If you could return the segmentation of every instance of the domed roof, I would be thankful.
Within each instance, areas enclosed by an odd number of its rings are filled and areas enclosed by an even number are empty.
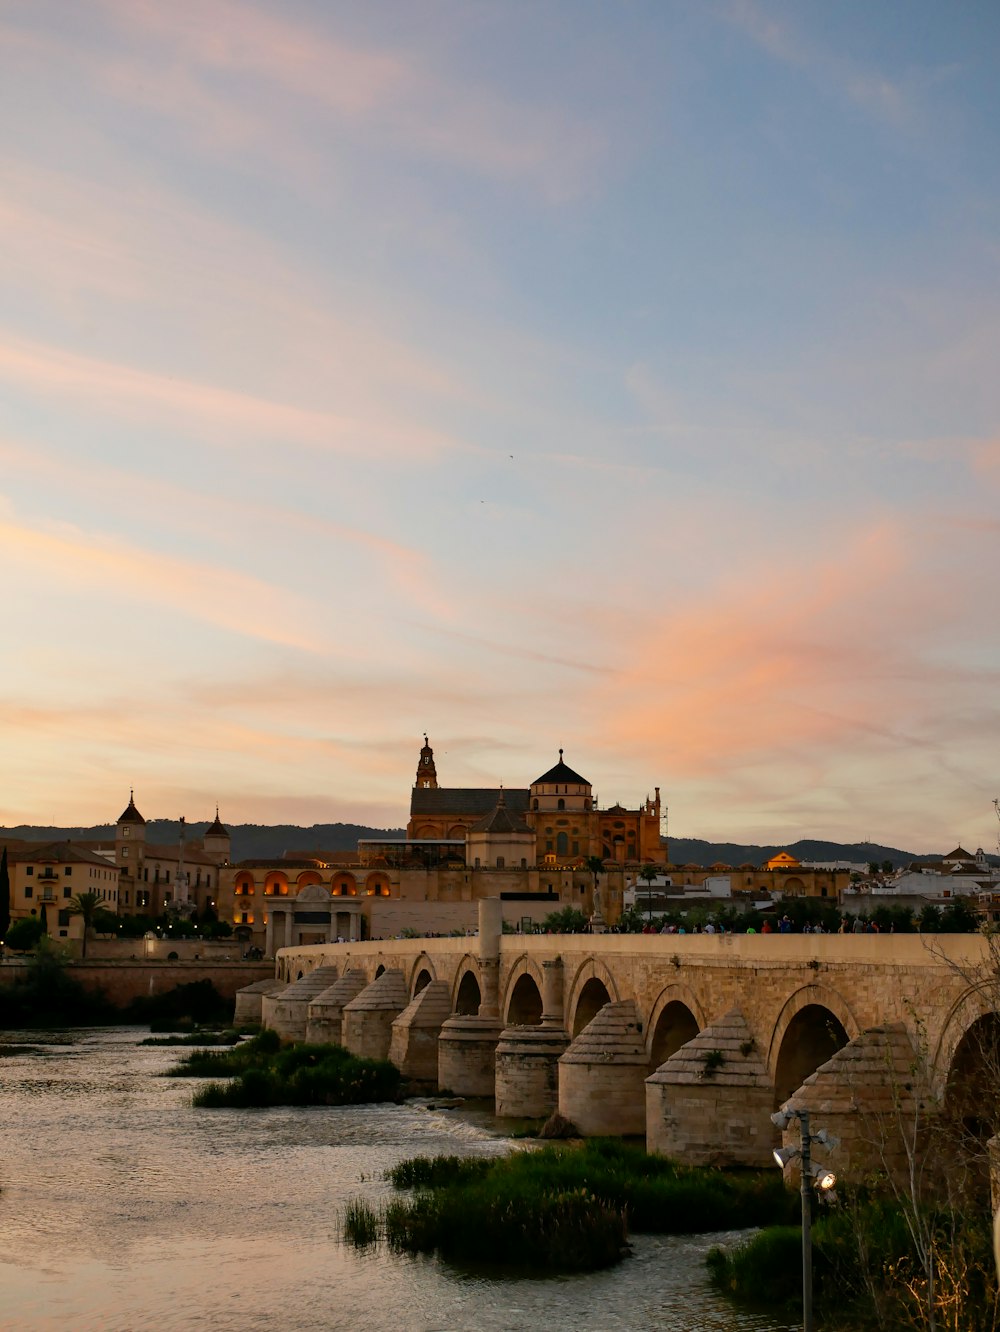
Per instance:
[[[134,792],[130,789],[130,797],[128,805],[118,819],[116,824],[128,823],[145,825],[146,821],[141,815],[134,804]]]
[[[558,783],[570,785],[576,785],[589,787],[591,783],[566,765],[563,761],[563,748],[559,749],[559,762],[553,767],[533,782],[532,786],[544,784],[554,784]]]

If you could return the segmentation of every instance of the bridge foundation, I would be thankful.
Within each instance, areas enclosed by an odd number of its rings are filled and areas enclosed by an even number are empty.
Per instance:
[[[398,969],[388,969],[379,976],[343,1008],[343,1030],[342,1043],[351,1053],[359,1057],[384,1060],[388,1058],[393,1021],[407,1006],[409,1001],[403,971]]]
[[[332,985],[313,998],[307,1009],[306,1040],[313,1043],[343,1044],[343,1008],[367,986],[368,982],[365,972],[359,969],[350,969]]]
[[[234,1024],[237,1028],[245,1026],[260,1025],[262,1020],[262,1003],[264,995],[275,995],[286,987],[284,982],[274,979],[265,979],[251,984],[237,991],[235,1001]]]
[[[559,1061],[558,1110],[585,1136],[644,1136],[646,1129],[646,1102],[645,1081],[648,1071],[648,1058],[642,1039],[639,1019],[635,1003],[629,1000],[606,1004],[570,1045]]]
[[[450,988],[442,981],[430,981],[392,1023],[388,1058],[410,1082],[426,1082],[436,1087],[438,1076],[438,1040],[441,1029],[451,1012]]]
[[[773,1164],[771,1153],[779,1138],[769,1117],[774,1107],[774,1090],[763,1058],[743,1015],[734,1009],[676,1051],[645,1081],[647,1150],[669,1156],[693,1165],[766,1167]]]
[[[335,966],[320,966],[289,985],[271,994],[265,994],[262,998],[262,1025],[276,1031],[283,1041],[305,1041],[308,1007],[311,1000],[328,987],[337,979],[340,970]]]

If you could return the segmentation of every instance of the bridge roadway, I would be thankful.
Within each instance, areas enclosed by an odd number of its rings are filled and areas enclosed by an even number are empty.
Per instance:
[[[455,1062],[457,1039],[468,1068],[476,1038],[487,1042],[496,1070],[495,1093],[500,1113],[543,1113],[555,1107],[596,1130],[643,1131],[661,1147],[692,1146],[693,1120],[731,1117],[747,1098],[759,1100],[751,1137],[773,1136],[761,1126],[770,1110],[804,1091],[802,1083],[833,1058],[849,1102],[858,1105],[859,1089],[844,1082],[857,1075],[877,1084],[892,1081],[891,1060],[900,1076],[918,1065],[932,1095],[940,1100],[997,1004],[996,954],[980,935],[702,935],[503,935],[488,901],[481,904],[479,936],[321,944],[279,950],[275,976],[290,985],[321,966],[355,976],[354,1000],[336,1017],[343,1042],[360,1053],[389,1054],[406,1069],[408,1043],[418,1030],[437,1041],[441,1085],[472,1092],[479,1084]],[[362,1032],[378,1009],[383,1024],[373,1044]],[[869,1046],[880,1041],[874,1072]],[[761,1157],[768,1143],[758,1142],[751,1156]],[[392,1010],[390,1034],[385,1021],[386,1007]]]

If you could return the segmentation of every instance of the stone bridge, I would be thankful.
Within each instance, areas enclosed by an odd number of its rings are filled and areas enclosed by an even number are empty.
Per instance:
[[[465,1095],[495,1096],[498,1115],[539,1118],[556,1108],[584,1133],[646,1134],[649,1147],[694,1161],[767,1164],[776,1138],[769,1113],[790,1101],[817,1110],[834,1133],[858,1138],[859,1117],[919,1095],[936,1102],[961,1090],[972,1101],[983,1031],[993,1032],[997,992],[989,941],[978,935],[501,935],[498,901],[481,902],[479,936],[318,945],[280,950],[272,991],[262,997],[262,1019],[289,1037],[340,1041],[356,1053],[391,1058],[409,1078]]]

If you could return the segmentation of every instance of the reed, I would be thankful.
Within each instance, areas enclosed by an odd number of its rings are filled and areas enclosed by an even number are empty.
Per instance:
[[[436,1252],[452,1262],[512,1266],[520,1269],[571,1272],[596,1269],[617,1262],[627,1251],[627,1232],[690,1233],[784,1220],[795,1207],[774,1172],[733,1175],[714,1170],[689,1170],[627,1142],[597,1139],[575,1146],[553,1146],[515,1152],[499,1158],[418,1157],[401,1163],[386,1174],[393,1186],[410,1192],[412,1197],[392,1199],[380,1212],[380,1236],[392,1249],[417,1253]]]
[[[285,1048],[270,1054],[255,1053],[252,1061],[237,1068],[230,1082],[212,1082],[195,1093],[192,1104],[201,1108],[333,1105],[363,1104],[397,1099],[401,1079],[399,1072],[390,1062],[357,1058],[338,1046],[299,1045]]]

